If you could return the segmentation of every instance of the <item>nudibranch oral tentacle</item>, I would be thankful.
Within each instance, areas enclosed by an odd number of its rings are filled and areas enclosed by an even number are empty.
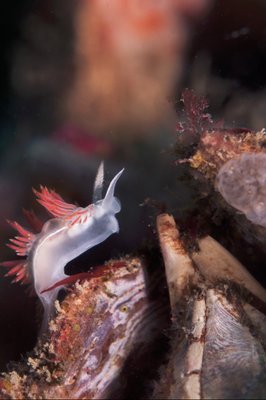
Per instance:
[[[8,245],[20,256],[26,256],[25,260],[2,262],[1,265],[10,268],[6,276],[14,276],[13,282],[19,282],[26,283],[32,279],[34,288],[44,307],[44,321],[43,325],[47,325],[53,309],[54,302],[60,288],[66,283],[68,276],[64,271],[66,264],[86,251],[102,242],[114,233],[119,232],[119,226],[115,214],[119,212],[121,208],[119,200],[114,195],[116,183],[123,172],[122,169],[112,180],[103,199],[98,200],[102,190],[104,171],[102,162],[96,177],[94,188],[94,199],[98,198],[96,202],[84,208],[66,202],[54,191],[42,186],[39,191],[34,190],[38,202],[47,209],[53,218],[44,223],[39,233],[33,234],[16,222],[8,222],[12,227],[18,231],[19,235],[14,237]],[[41,223],[32,212],[26,212],[29,221],[39,228]]]

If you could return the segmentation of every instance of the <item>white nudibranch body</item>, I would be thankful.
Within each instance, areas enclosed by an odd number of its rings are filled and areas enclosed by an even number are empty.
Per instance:
[[[23,228],[15,222],[10,224],[22,235],[11,239],[12,245],[8,245],[19,255],[27,255],[27,260],[1,263],[6,266],[11,267],[7,275],[16,275],[14,281],[26,281],[32,278],[35,290],[44,307],[44,320],[46,324],[50,317],[59,290],[61,286],[60,281],[68,277],[63,270],[66,264],[86,251],[102,242],[111,235],[119,231],[118,221],[115,216],[121,209],[120,202],[114,195],[115,186],[123,171],[123,169],[114,177],[109,186],[104,199],[99,200],[103,182],[103,164],[101,164],[97,173],[94,189],[94,197],[95,203],[83,208],[67,203],[55,192],[42,187],[40,192],[34,191],[37,196],[37,200],[55,217],[46,222],[39,233],[34,235]]]

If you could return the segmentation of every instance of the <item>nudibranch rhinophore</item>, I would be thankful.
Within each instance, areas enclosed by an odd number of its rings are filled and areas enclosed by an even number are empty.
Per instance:
[[[11,267],[6,276],[15,276],[13,282],[29,283],[33,281],[34,288],[44,307],[44,316],[43,325],[47,325],[59,290],[63,285],[67,276],[64,271],[66,264],[91,248],[102,242],[112,234],[119,231],[118,221],[115,216],[121,209],[120,202],[114,195],[116,183],[123,172],[123,169],[113,178],[103,199],[102,194],[104,171],[103,163],[101,163],[96,176],[94,187],[93,203],[84,208],[66,202],[54,191],[41,186],[40,191],[33,190],[37,197],[37,201],[48,210],[53,217],[43,225],[39,233],[33,234],[16,222],[9,222],[12,227],[18,231],[19,235],[9,241],[13,244],[7,244],[20,256],[26,256],[26,259],[3,262],[0,264],[6,267]],[[33,226],[40,225],[36,219],[28,213]]]

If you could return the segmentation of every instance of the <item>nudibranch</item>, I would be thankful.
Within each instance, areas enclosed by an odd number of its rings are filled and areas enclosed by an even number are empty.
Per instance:
[[[105,196],[102,200],[102,190],[104,174],[103,162],[101,163],[96,176],[94,187],[93,203],[84,208],[66,202],[54,191],[42,186],[39,191],[33,190],[39,203],[46,208],[53,217],[45,223],[37,234],[32,233],[16,222],[8,222],[12,227],[18,231],[19,235],[14,238],[8,246],[14,250],[18,256],[27,256],[22,260],[9,261],[0,263],[6,267],[11,267],[6,276],[15,276],[13,282],[27,283],[32,282],[35,290],[43,305],[44,309],[43,325],[46,325],[50,318],[59,289],[63,286],[68,277],[63,270],[66,264],[86,251],[102,242],[111,235],[119,231],[118,221],[115,216],[121,209],[120,202],[114,195],[116,183],[123,172],[123,169],[112,179]],[[26,215],[31,222],[31,225],[36,227],[41,226],[33,214],[27,213]]]

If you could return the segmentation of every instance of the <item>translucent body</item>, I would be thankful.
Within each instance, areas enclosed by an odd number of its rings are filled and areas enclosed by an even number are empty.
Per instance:
[[[262,153],[244,153],[239,158],[230,160],[222,167],[217,175],[216,184],[217,188],[227,202],[232,206],[245,214],[248,219],[255,224],[266,227],[266,154]]]
[[[116,182],[123,171],[120,171],[112,181],[104,199],[83,209],[84,222],[72,223],[72,221],[59,218],[55,218],[50,220],[45,223],[40,233],[36,235],[36,239],[29,253],[29,257],[30,271],[33,277],[35,290],[41,301],[44,307],[44,317],[43,326],[45,326],[50,317],[60,286],[43,293],[42,292],[68,276],[64,272],[64,268],[68,262],[74,259],[89,249],[102,242],[112,234],[119,231],[119,226],[115,214],[119,212],[121,208],[118,200],[113,196]]]

